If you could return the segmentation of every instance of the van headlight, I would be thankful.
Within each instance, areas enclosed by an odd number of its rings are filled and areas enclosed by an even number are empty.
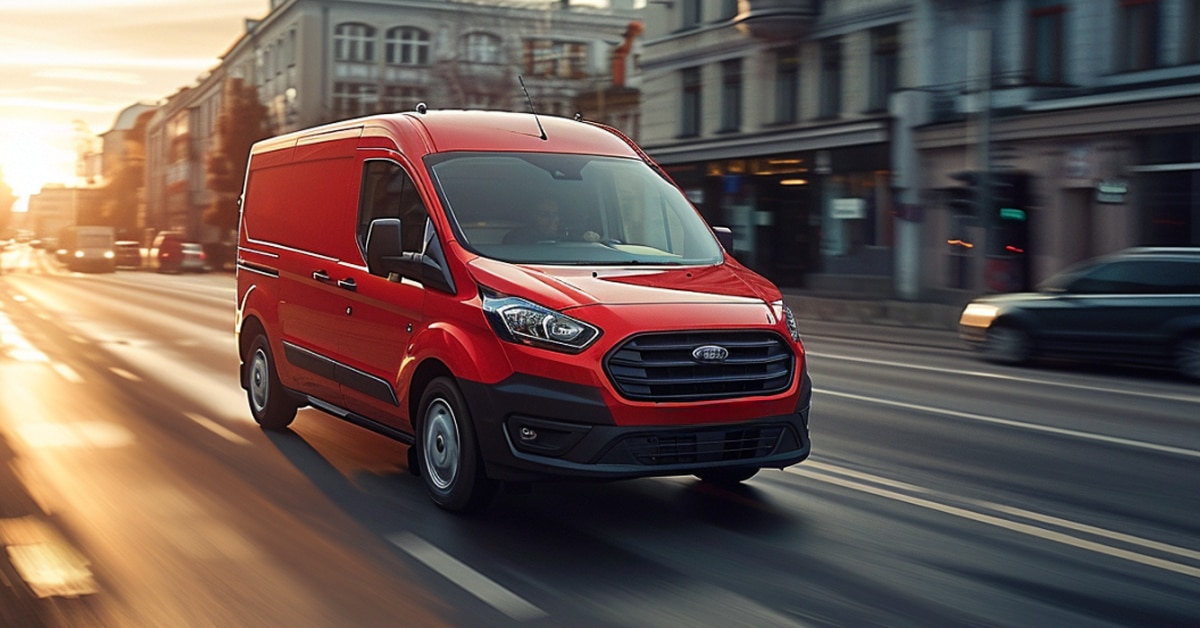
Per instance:
[[[483,308],[489,322],[498,335],[504,340],[569,353],[580,353],[602,335],[599,329],[587,323],[521,298],[498,295],[484,291],[481,294]]]
[[[801,337],[795,317],[791,309],[781,300],[771,303],[777,317],[784,320],[791,338],[795,342],[801,342]]]

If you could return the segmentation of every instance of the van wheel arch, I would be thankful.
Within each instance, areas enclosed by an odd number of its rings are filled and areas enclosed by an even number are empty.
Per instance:
[[[496,493],[497,483],[487,477],[470,412],[455,379],[449,376],[439,376],[432,379],[422,391],[418,414],[415,446],[418,452],[411,459],[420,466],[420,475],[432,501],[444,510],[460,514],[475,514],[486,508]]]

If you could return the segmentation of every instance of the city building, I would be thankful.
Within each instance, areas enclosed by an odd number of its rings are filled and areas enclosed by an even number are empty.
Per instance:
[[[1200,246],[1200,0],[1012,0],[985,2],[935,0],[922,3],[917,56],[921,74],[926,123],[915,130],[915,150],[920,156],[924,238],[920,263],[925,287],[977,292],[1023,289],[1077,261],[1133,245]],[[988,173],[987,196],[963,187],[979,186],[978,173]],[[954,203],[953,198],[974,197],[976,202]]]
[[[623,43],[635,14],[631,0],[617,1],[617,10],[572,5],[567,1],[534,3],[511,0],[271,0],[269,12],[262,19],[247,20],[245,34],[223,55],[221,63],[195,85],[168,98],[151,121],[147,133],[147,225],[155,229],[178,229],[197,241],[210,242],[229,239],[202,221],[203,210],[212,200],[206,185],[205,157],[212,150],[226,80],[239,79],[257,87],[260,99],[267,106],[272,132],[281,133],[372,113],[413,110],[420,101],[432,108],[471,108],[526,110],[533,106],[540,115],[574,116],[582,94],[600,91],[612,80],[612,52]],[[597,112],[598,117],[630,121],[628,101]],[[528,101],[518,78],[529,91]]]
[[[648,3],[642,63],[642,144],[684,187],[709,220],[735,229],[736,255],[780,284],[837,293],[953,302],[978,292],[1023,289],[1081,259],[1132,245],[1200,245],[1200,0],[743,0],[676,0]]]
[[[759,0],[681,0],[648,3],[642,59],[642,145],[667,169],[711,223],[731,226],[735,236],[735,256],[783,286],[836,288],[856,292],[890,292],[895,265],[896,200],[892,185],[893,116],[888,99],[895,90],[914,85],[917,76],[911,60],[913,3],[890,0],[829,1]]]

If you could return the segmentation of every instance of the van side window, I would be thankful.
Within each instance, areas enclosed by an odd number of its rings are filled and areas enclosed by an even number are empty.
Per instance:
[[[380,218],[400,218],[402,227],[403,250],[422,252],[428,212],[412,179],[397,163],[385,160],[369,160],[364,165],[357,229],[357,238],[361,249],[365,251],[367,234],[371,221]]]

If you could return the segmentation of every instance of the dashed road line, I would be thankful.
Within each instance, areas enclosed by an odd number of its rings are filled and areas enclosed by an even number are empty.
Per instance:
[[[910,403],[824,389],[815,389],[815,393],[869,403],[899,408],[923,413],[940,415],[1031,431],[1047,433],[1083,440],[1094,441],[1192,458],[1200,458],[1200,451],[1190,449],[1098,434],[1019,421]]]
[[[831,465],[806,464],[783,469],[790,474],[930,510],[1004,529],[1013,532],[1176,573],[1200,580],[1200,567],[1112,546],[1029,524],[1015,521],[973,510],[903,493],[839,476],[851,474]],[[1042,515],[1018,509],[997,506],[996,510],[1017,516],[1152,549],[1183,559],[1197,559],[1196,552],[1190,550]],[[858,478],[866,480],[871,476],[859,473]],[[981,501],[978,505],[990,507]],[[881,478],[880,485],[888,482]],[[971,500],[957,500],[967,503]]]
[[[547,616],[547,613],[475,570],[412,533],[405,532],[387,536],[389,541],[419,561],[484,602],[516,621],[529,621]]]

